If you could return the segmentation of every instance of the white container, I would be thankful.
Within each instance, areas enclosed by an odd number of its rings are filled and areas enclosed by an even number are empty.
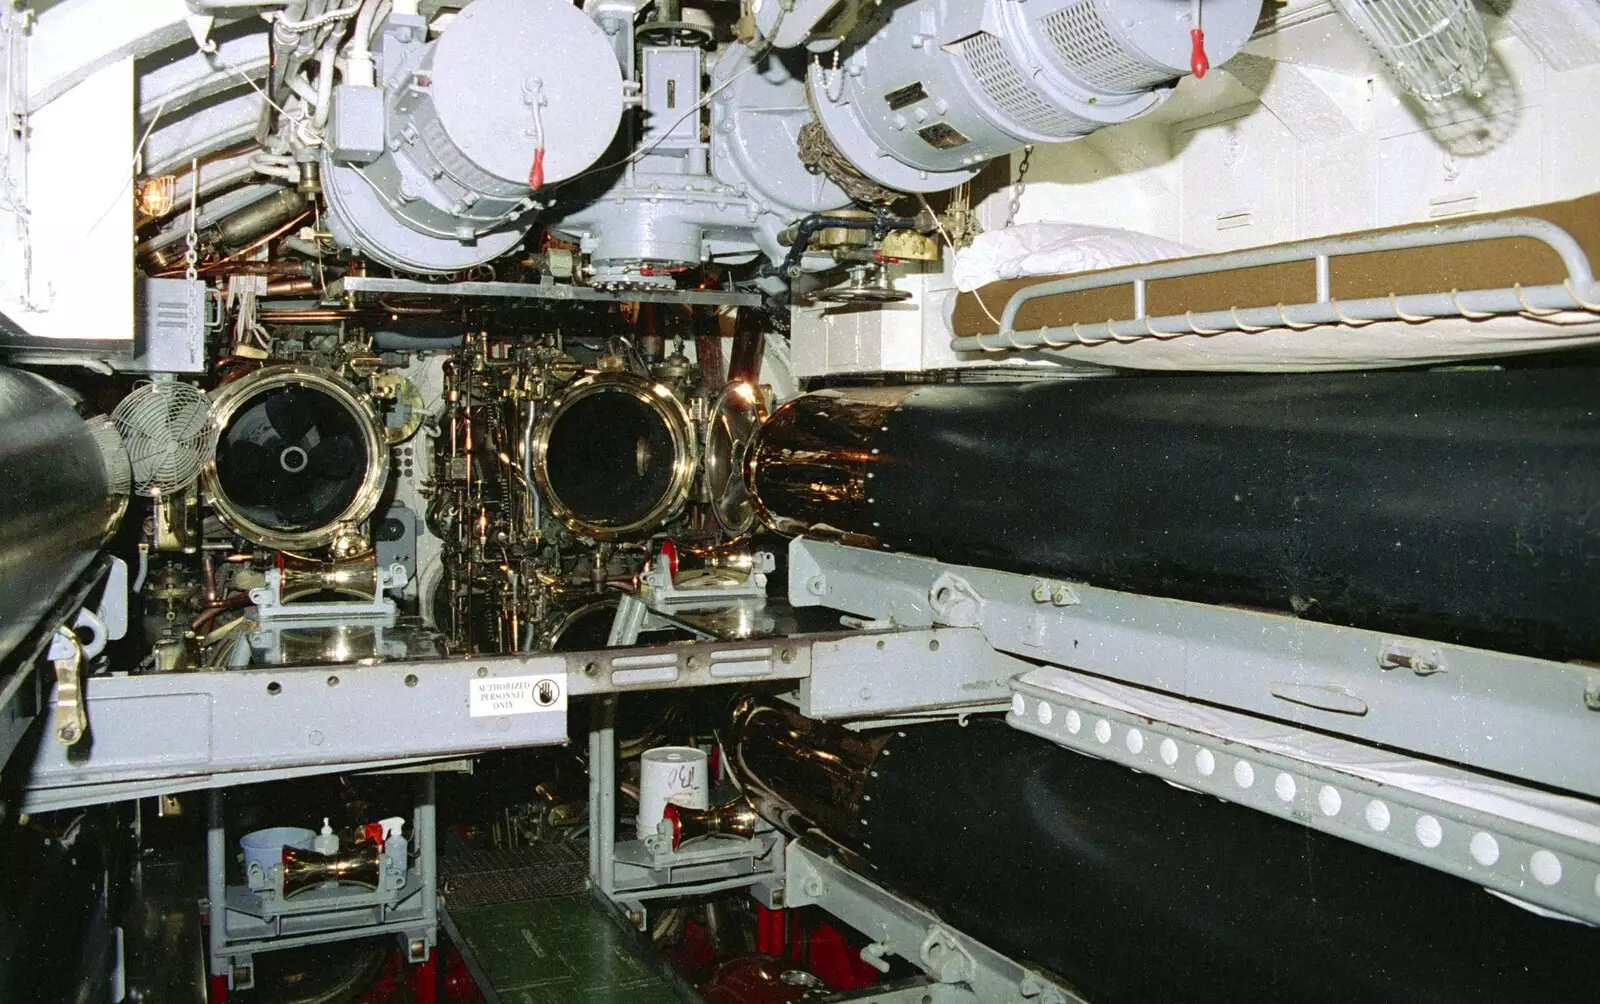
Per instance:
[[[328,817],[324,817],[321,831],[312,841],[311,848],[314,852],[327,855],[337,855],[340,844],[339,837],[332,831]]]
[[[669,801],[692,808],[705,809],[709,807],[709,793],[708,758],[705,752],[694,747],[668,746],[647,750],[642,754],[639,808],[636,834],[640,840],[655,834],[657,825],[663,817],[664,807]]]
[[[316,833],[308,827],[274,827],[247,833],[238,841],[244,856],[248,887],[257,891],[279,887],[281,880],[283,847],[287,846],[309,851]]]

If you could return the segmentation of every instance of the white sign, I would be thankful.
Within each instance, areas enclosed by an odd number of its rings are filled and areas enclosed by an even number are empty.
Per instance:
[[[471,717],[502,716],[554,711],[565,712],[567,706],[566,675],[562,673],[534,676],[478,678],[469,681],[469,707]]]

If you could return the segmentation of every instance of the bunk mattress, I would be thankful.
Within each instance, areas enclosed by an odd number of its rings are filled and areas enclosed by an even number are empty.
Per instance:
[[[1114,367],[1156,370],[1217,370],[1239,372],[1350,369],[1440,363],[1600,344],[1600,311],[1575,310],[1488,317],[1376,322],[1124,340],[1111,339],[1047,349],[1053,358]],[[1429,292],[1561,283],[1567,274],[1559,255],[1537,240],[1515,237],[1441,246],[1365,252],[1332,258],[1329,267],[1330,292],[1337,302]],[[1316,300],[1315,267],[1311,261],[1294,261],[1147,282],[1146,316],[1195,313]],[[1015,330],[1060,329],[1134,316],[1134,288],[1131,283],[1052,295],[1026,302],[1017,313]],[[1527,215],[1551,221],[1572,235],[1591,262],[1600,262],[1600,192],[1577,199],[1448,220],[1452,223]],[[997,333],[997,319],[1013,292],[1043,280],[1069,277],[1053,274],[992,282],[954,297],[948,321],[956,337]]]

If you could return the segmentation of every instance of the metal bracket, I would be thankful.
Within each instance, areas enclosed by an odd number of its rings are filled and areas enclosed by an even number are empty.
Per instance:
[[[940,983],[960,983],[968,980],[975,967],[973,958],[956,935],[937,924],[930,927],[918,951],[922,968]]]
[[[946,628],[929,630],[864,632],[814,644],[812,674],[800,681],[795,701],[802,715],[820,719],[894,715],[934,710],[986,710],[1002,708],[1010,701],[1010,680],[1032,668],[1032,664],[995,650],[975,628]]]
[[[274,567],[265,572],[265,585],[250,591],[250,601],[256,605],[258,619],[263,622],[278,619],[291,619],[304,623],[320,622],[344,624],[353,621],[393,619],[396,614],[396,603],[385,594],[403,589],[409,580],[405,565],[397,562],[379,570],[371,601],[350,601],[326,603],[285,603],[281,597],[281,571]]]
[[[936,624],[952,627],[977,627],[981,622],[984,600],[967,580],[951,572],[944,572],[935,579],[929,590],[929,602]]]
[[[81,669],[83,649],[72,629],[61,627],[51,645],[50,658],[54,668],[56,680],[54,703],[54,732],[57,742],[65,746],[71,746],[80,742],[87,733],[87,717],[82,698]]]
[[[1085,1004],[1081,998],[1066,988],[941,922],[935,915],[885,889],[796,840],[789,844],[785,857],[786,907],[816,905],[872,940],[862,951],[862,960],[882,971],[886,954],[900,956],[943,985],[960,983],[970,987],[972,997],[981,1002],[1027,1001],[1031,1004]]]
[[[557,744],[567,741],[566,705],[499,716],[470,715],[470,695],[483,682],[530,677],[564,679],[569,699],[624,692],[799,680],[810,674],[814,647],[839,635],[744,641],[718,641],[569,653],[488,655],[359,665],[271,667],[210,672],[182,672],[95,676],[95,740],[86,757],[70,757],[58,744],[40,744],[32,765],[23,811],[37,812],[214,786],[391,766],[427,758],[456,757],[486,750]]]
[[[589,737],[590,873],[594,890],[619,905],[641,928],[647,915],[645,900],[761,885],[771,886],[782,872],[783,839],[769,829],[748,839],[717,838],[674,849],[657,837],[618,842],[615,826],[616,742],[613,724],[614,702],[602,701],[597,708]],[[771,555],[758,554],[753,570],[743,583],[723,583],[719,588],[677,589],[668,557],[658,555],[643,577],[644,587],[638,594],[624,595],[615,615],[608,644],[619,647],[636,643],[641,631],[680,624],[664,611],[703,610],[765,602],[765,577],[772,567]],[[787,640],[767,639],[753,643],[711,642],[719,649],[688,657],[689,668],[709,672],[714,683],[731,676],[772,673],[779,663],[792,666],[797,658],[796,648]],[[657,684],[677,679],[678,646],[671,650],[645,655],[629,650],[609,654],[611,680],[630,679]]]
[[[385,880],[380,890],[368,891],[346,885],[332,885],[307,891],[290,901],[272,892],[227,884],[228,862],[232,855],[223,822],[223,793],[213,790],[208,801],[208,826],[206,846],[209,974],[226,979],[231,990],[250,989],[254,984],[254,955],[262,952],[330,943],[387,934],[399,936],[410,962],[422,962],[436,942],[438,920],[435,782],[431,771],[417,775],[417,793],[412,820],[411,848],[416,861],[404,869],[403,882],[396,884],[388,875],[392,865],[385,854]]]
[[[658,843],[652,838],[619,842],[614,845],[612,885],[603,891],[617,900],[641,903],[645,900],[713,892],[729,888],[738,888],[771,880],[782,873],[783,837],[770,829],[747,839],[720,837],[686,845],[676,850]]]
[[[108,641],[124,637],[128,623],[128,567],[122,559],[112,558],[107,569],[98,610],[84,606],[77,611],[71,626],[62,625],[51,639],[47,654],[55,672],[54,733],[57,742],[65,746],[73,746],[81,742],[87,733],[88,725],[82,682],[84,663],[103,652]]]

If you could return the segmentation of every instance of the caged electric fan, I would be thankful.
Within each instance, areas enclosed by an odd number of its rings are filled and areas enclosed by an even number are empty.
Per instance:
[[[1408,93],[1424,102],[1439,102],[1475,88],[1482,80],[1488,61],[1488,45],[1483,23],[1471,0],[1334,0],[1334,5],[1377,54],[1400,86]]]
[[[134,490],[141,495],[159,497],[176,493],[192,485],[199,476],[206,452],[210,413],[209,403],[204,391],[175,379],[139,384],[112,412],[112,417],[126,447],[131,466]]]

